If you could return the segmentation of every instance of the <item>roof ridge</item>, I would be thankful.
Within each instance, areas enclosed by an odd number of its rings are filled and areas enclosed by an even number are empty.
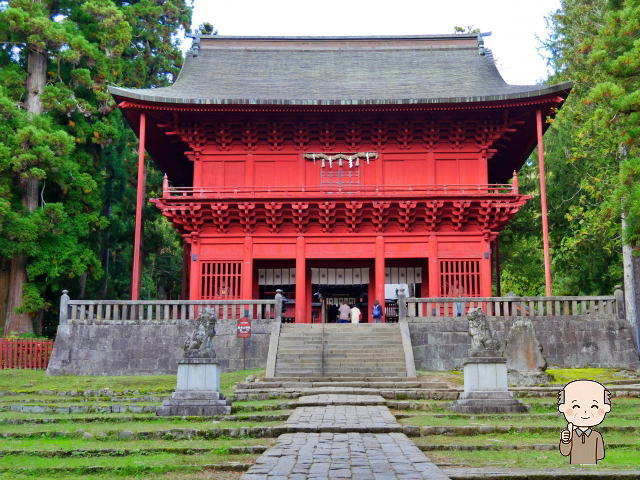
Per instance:
[[[373,35],[351,36],[281,36],[277,35],[273,36],[250,36],[228,35],[200,35],[199,39],[214,40],[264,40],[293,41],[297,40],[312,41],[322,41],[345,40],[359,41],[374,40],[427,40],[450,39],[471,39],[478,38],[478,33],[455,33],[453,34],[437,34],[415,35]]]

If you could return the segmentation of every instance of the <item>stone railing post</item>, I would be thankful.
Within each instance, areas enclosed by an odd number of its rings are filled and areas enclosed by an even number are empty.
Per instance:
[[[617,313],[617,318],[622,319],[626,319],[625,310],[625,303],[624,292],[620,285],[616,285],[614,291],[615,305]]]
[[[398,320],[403,321],[407,319],[407,303],[404,288],[400,288],[398,291],[398,297],[397,301],[398,303]]]
[[[64,325],[67,324],[68,316],[68,305],[70,298],[68,295],[68,290],[63,290],[60,299],[59,322],[60,325]]]
[[[282,290],[277,288],[275,298],[275,321],[280,322],[282,321],[283,308],[284,304],[284,298],[282,294]]]

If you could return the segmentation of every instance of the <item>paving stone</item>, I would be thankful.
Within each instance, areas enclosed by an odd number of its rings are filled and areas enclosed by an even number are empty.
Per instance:
[[[317,394],[315,395],[307,395],[299,397],[297,403],[298,406],[311,406],[334,405],[385,405],[385,399],[379,395],[364,395],[342,394]]]
[[[338,428],[345,431],[352,429],[355,431],[363,429],[384,429],[389,427],[396,428],[400,427],[387,407],[381,406],[369,406],[332,405],[325,407],[298,407],[284,424],[289,427],[306,428],[312,427],[325,428]]]
[[[281,454],[277,462],[273,462],[275,457],[263,454],[242,478],[246,480],[273,480],[277,478],[285,478],[289,480],[300,478],[300,472],[306,472],[307,478],[317,480],[338,478],[361,479],[410,480],[415,479],[448,480],[447,476],[443,473],[403,434],[345,433],[334,434],[326,433],[297,433],[280,435],[276,448]],[[272,470],[264,471],[266,465],[272,465]],[[287,468],[288,476],[282,476]]]

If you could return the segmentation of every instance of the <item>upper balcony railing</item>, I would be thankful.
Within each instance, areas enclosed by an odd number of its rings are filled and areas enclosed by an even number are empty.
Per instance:
[[[514,171],[513,184],[446,184],[424,185],[369,185],[335,184],[320,186],[249,186],[227,187],[170,187],[166,175],[163,184],[163,198],[168,199],[247,199],[277,198],[322,197],[357,197],[361,196],[374,197],[397,197],[454,196],[518,195],[518,180]]]

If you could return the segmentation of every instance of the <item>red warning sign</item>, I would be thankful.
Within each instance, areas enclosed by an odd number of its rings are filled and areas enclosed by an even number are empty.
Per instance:
[[[246,318],[241,318],[241,319],[237,321],[237,337],[242,338],[249,338],[251,335],[251,322]]]

